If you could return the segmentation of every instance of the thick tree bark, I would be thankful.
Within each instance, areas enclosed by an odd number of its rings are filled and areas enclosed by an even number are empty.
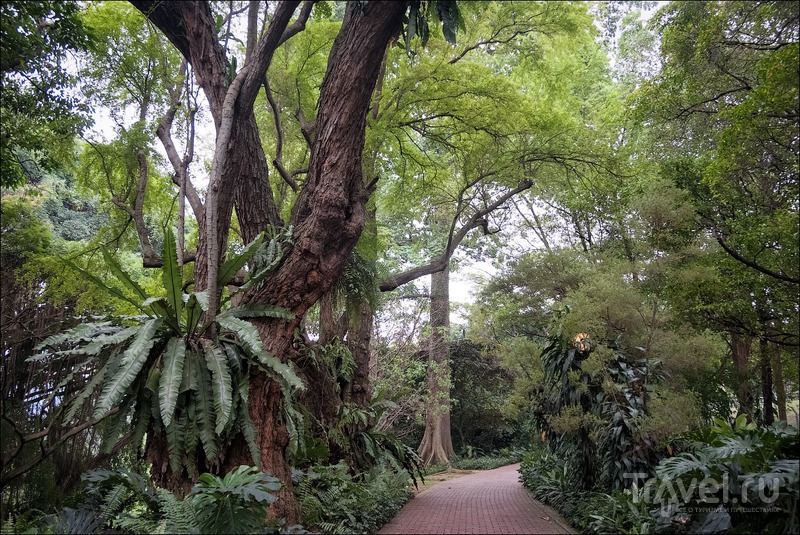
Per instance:
[[[313,146],[308,178],[292,213],[293,245],[281,266],[267,284],[246,298],[250,303],[270,303],[289,309],[299,318],[333,286],[363,229],[369,192],[364,183],[361,166],[367,113],[383,55],[390,39],[399,32],[406,7],[405,2],[377,2],[360,6],[351,3],[330,54],[327,71],[321,88],[316,126],[317,135]],[[263,467],[282,479],[290,490],[289,468],[283,452],[289,440],[281,414],[279,393],[265,374],[255,372],[251,377],[250,417],[259,433],[257,439],[261,450]],[[265,319],[256,323],[267,350],[285,360],[290,357],[293,334],[300,322]],[[274,505],[273,515],[297,519],[297,503],[288,492]]]
[[[752,418],[753,402],[752,392],[750,391],[749,378],[749,360],[752,344],[752,337],[736,333],[731,333],[731,352],[733,360],[735,381],[736,385],[736,395],[738,404],[737,411],[739,415],[746,414],[749,420]]]
[[[260,289],[245,297],[244,302],[273,304],[291,310],[298,318],[291,321],[268,319],[254,321],[266,349],[283,360],[291,359],[293,334],[305,312],[333,286],[363,228],[369,192],[363,181],[361,166],[367,113],[385,49],[391,38],[399,34],[407,2],[349,3],[342,27],[329,56],[328,67],[320,93],[314,141],[307,180],[293,211],[294,241],[278,271]],[[253,55],[253,62],[241,83],[228,142],[217,147],[227,151],[217,184],[217,217],[213,225],[206,221],[202,229],[195,275],[198,290],[204,287],[207,277],[208,236],[217,236],[221,256],[229,227],[233,192],[237,190],[240,218],[249,235],[263,229],[265,225],[280,223],[266,176],[267,166],[253,118],[252,104],[275,47],[303,26],[294,24],[286,29],[287,18],[276,14]],[[217,128],[224,126],[223,115],[226,94],[229,89],[228,64],[219,45],[210,8],[206,2],[133,1],[134,5],[153,21],[193,65],[194,72],[209,101]],[[298,520],[298,507],[292,491],[290,471],[284,452],[289,438],[281,407],[281,390],[262,371],[252,368],[249,399],[250,416],[256,432],[262,467],[282,480],[284,486],[271,510],[272,516],[286,518],[290,524]],[[229,449],[221,470],[252,462],[243,439],[239,436]],[[283,2],[277,5],[281,15],[291,14],[298,2]],[[238,183],[255,189],[249,192],[235,188]],[[310,13],[310,2],[302,12]],[[261,200],[252,207],[253,199]]]
[[[778,419],[781,421],[787,421],[786,404],[786,389],[783,376],[783,363],[781,357],[781,350],[780,346],[776,344],[772,344],[771,346],[773,350],[773,365],[775,388],[778,413]]]
[[[759,342],[761,377],[763,408],[763,424],[767,426],[774,424],[774,405],[773,386],[772,365],[769,344],[766,338],[761,338]]]
[[[449,347],[449,268],[431,275],[431,302],[430,319],[431,333],[429,341],[428,370],[428,397],[426,403],[425,432],[418,450],[420,456],[425,464],[447,463],[454,454],[452,443],[450,419],[450,384]]]

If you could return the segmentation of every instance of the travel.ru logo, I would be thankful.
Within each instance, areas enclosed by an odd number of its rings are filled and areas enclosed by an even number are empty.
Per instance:
[[[665,506],[676,503],[700,503],[710,506],[719,505],[745,507],[751,503],[758,503],[759,507],[755,508],[762,512],[765,506],[773,503],[779,498],[780,479],[774,476],[762,476],[746,479],[740,483],[731,484],[729,473],[724,473],[719,479],[708,476],[702,479],[693,478],[687,482],[683,479],[662,478],[648,477],[647,473],[623,473],[625,480],[632,479],[637,490],[632,493],[633,503],[643,502],[650,504],[660,504]],[[644,485],[640,484],[644,479]]]

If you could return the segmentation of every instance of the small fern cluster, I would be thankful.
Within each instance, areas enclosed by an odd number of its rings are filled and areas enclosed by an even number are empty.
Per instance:
[[[356,478],[350,475],[347,465],[340,463],[335,465],[314,467],[303,474],[295,488],[302,509],[304,525],[317,528],[326,533],[373,533],[390,520],[409,498],[408,475],[405,471],[393,472],[380,468],[375,468]]]

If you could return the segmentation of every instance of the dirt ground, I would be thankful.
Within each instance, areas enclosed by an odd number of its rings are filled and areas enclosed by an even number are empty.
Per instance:
[[[443,481],[446,481],[474,473],[476,471],[468,470],[463,470],[452,468],[447,471],[442,472],[425,476],[424,485],[418,477],[418,488],[414,488],[412,484],[412,492],[416,495]]]

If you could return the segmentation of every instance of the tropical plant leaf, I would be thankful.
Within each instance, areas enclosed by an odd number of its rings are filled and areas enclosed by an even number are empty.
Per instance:
[[[170,467],[174,473],[182,473],[183,462],[182,462],[186,447],[186,436],[188,420],[186,413],[182,411],[177,418],[173,419],[170,425],[166,427],[166,434]]]
[[[233,292],[234,294],[246,291],[257,286],[277,269],[283,259],[283,246],[291,240],[292,227],[290,226],[269,241],[264,248],[263,245],[254,256],[254,262],[257,267],[254,274],[250,277],[248,281]]]
[[[114,276],[127,287],[133,291],[140,299],[146,299],[147,295],[143,288],[119,265],[107,249],[101,247],[101,251],[105,261],[106,265],[111,271]]]
[[[239,395],[241,402],[240,409],[236,414],[237,423],[247,443],[254,465],[260,466],[260,450],[255,441],[255,429],[249,417],[249,408],[248,401],[249,383],[246,377],[239,385]]]
[[[158,392],[160,399],[160,407],[162,420],[165,426],[169,426],[175,411],[176,404],[183,378],[183,371],[186,351],[186,347],[183,338],[177,337],[173,337],[169,341],[163,355],[163,366],[160,379]]]
[[[150,368],[145,385],[145,388],[151,392],[156,396],[158,395],[160,379],[161,377],[161,370],[160,368],[161,354],[157,359]]]
[[[280,258],[266,267],[259,270],[244,284],[235,290],[234,293],[238,293],[246,291],[258,285],[272,273],[273,273],[280,262]]]
[[[295,315],[290,311],[281,307],[266,305],[245,305],[234,308],[232,308],[219,314],[218,317],[233,317],[237,318],[260,317],[268,317],[286,319],[294,319]]]
[[[152,394],[146,390],[143,389],[138,392],[138,398],[136,408],[133,419],[133,437],[131,443],[135,445],[141,445],[149,425],[150,419],[152,398],[156,394]]]
[[[64,417],[65,422],[71,422],[78,410],[82,407],[84,403],[92,394],[105,377],[106,375],[105,370],[102,369],[97,371],[89,382],[71,402],[69,408]]]
[[[196,292],[193,294],[198,303],[203,311],[208,312],[209,306],[209,297],[208,292],[209,291],[205,290],[200,292]]]
[[[177,250],[177,244],[174,231],[171,227],[165,229],[163,244],[162,261],[162,278],[164,286],[167,292],[167,300],[170,306],[175,313],[176,318],[180,318],[182,314],[183,303],[182,296],[182,270],[178,263]]]
[[[99,323],[83,323],[63,332],[55,334],[46,338],[33,349],[38,351],[46,347],[56,347],[68,341],[75,344],[81,341],[90,339],[98,333],[112,325],[111,322],[103,322]],[[48,355],[35,355],[25,360],[29,362],[40,360]]]
[[[97,355],[105,348],[121,344],[136,334],[140,327],[138,326],[119,330],[118,332],[106,335],[101,335],[94,337],[93,341],[79,349],[75,350],[75,354]]]
[[[226,355],[217,347],[210,343],[205,346],[204,354],[207,366],[212,375],[212,389],[214,401],[214,408],[216,415],[216,422],[215,433],[219,435],[224,429],[230,415],[232,403],[232,389],[231,382]]]
[[[66,265],[77,271],[87,279],[111,295],[120,299],[126,301],[143,312],[147,313],[136,301],[125,295],[122,291],[115,287],[106,285],[104,282],[94,275],[80,267],[73,262],[67,259],[64,260]]]
[[[163,321],[162,318],[153,318],[143,324],[130,346],[123,354],[120,365],[115,374],[106,384],[100,396],[95,413],[95,417],[99,417],[117,403],[127,389],[134,381],[143,367],[156,340],[155,336]]]
[[[443,37],[452,45],[456,45],[456,32],[458,28],[464,30],[465,24],[458,7],[456,0],[437,0],[435,3],[435,10],[437,17],[442,23]]]
[[[184,393],[190,390],[197,390],[198,386],[197,377],[196,373],[194,369],[198,364],[195,352],[191,350],[187,350],[184,360],[184,365],[182,374],[183,376],[180,387],[180,393]]]
[[[184,460],[184,464],[190,477],[194,477],[197,473],[197,468],[196,463],[198,440],[199,440],[196,413],[196,405],[192,396],[185,396],[185,401],[183,405],[187,415],[187,424],[185,440],[185,448],[186,454]]]
[[[264,238],[264,233],[261,233],[255,240],[246,246],[244,250],[240,253],[231,257],[223,263],[219,270],[217,280],[218,288],[222,288],[233,280],[240,269],[242,269],[247,262],[258,249]]]
[[[213,463],[217,455],[218,451],[217,438],[214,432],[215,425],[214,420],[214,405],[210,373],[205,366],[195,364],[194,369],[196,373],[197,388],[194,395],[196,404],[196,413],[198,425],[199,437],[208,461]]]
[[[292,368],[267,352],[264,347],[261,341],[256,328],[253,324],[235,317],[228,316],[218,317],[217,322],[224,328],[234,333],[256,359],[260,363],[270,371],[277,375],[277,379],[288,391],[291,387],[299,389],[303,388],[302,382]]]
[[[202,316],[204,308],[202,308],[202,303],[198,300],[197,293],[192,293],[189,297],[185,307],[186,315],[186,331],[189,336],[192,336]],[[207,298],[205,307],[207,310],[208,303]]]

